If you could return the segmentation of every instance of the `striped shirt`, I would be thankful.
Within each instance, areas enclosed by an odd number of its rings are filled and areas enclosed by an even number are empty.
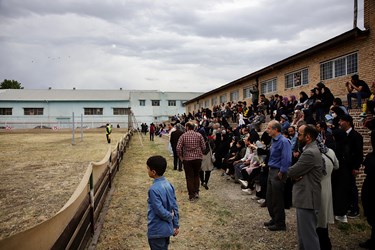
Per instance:
[[[204,153],[206,147],[205,144],[203,136],[199,133],[192,130],[188,130],[188,131],[181,135],[181,136],[178,141],[176,150],[179,157],[183,157],[183,160],[189,161],[190,160],[202,159],[203,157],[203,151]]]

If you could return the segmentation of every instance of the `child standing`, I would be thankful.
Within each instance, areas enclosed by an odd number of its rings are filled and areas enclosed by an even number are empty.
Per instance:
[[[163,175],[166,169],[167,165],[166,159],[161,156],[152,156],[147,161],[148,176],[154,179],[154,181],[148,192],[148,240],[151,250],[155,250],[168,249],[170,236],[176,236],[179,232],[179,216],[177,203],[174,188],[168,180]]]

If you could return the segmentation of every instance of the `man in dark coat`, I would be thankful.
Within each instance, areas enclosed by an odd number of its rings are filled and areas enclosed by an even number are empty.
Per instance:
[[[363,163],[365,167],[364,171],[366,175],[362,188],[362,192],[361,195],[364,212],[364,214],[367,218],[368,223],[372,228],[371,235],[370,239],[365,242],[359,244],[360,247],[370,249],[375,249],[375,200],[373,199],[373,195],[375,191],[375,152],[373,151],[367,155]],[[373,150],[375,146],[375,129],[371,133],[371,142]]]
[[[340,162],[340,168],[344,169],[350,177],[349,182],[345,184],[351,186],[351,192],[348,194],[350,203],[348,209],[349,211],[347,215],[349,218],[353,218],[359,216],[358,195],[358,191],[356,183],[356,176],[358,175],[360,166],[361,166],[363,159],[363,138],[361,134],[354,130],[353,119],[350,115],[344,115],[340,117],[339,123],[340,129],[345,130],[346,136],[341,143],[342,145],[342,151]]]
[[[177,144],[180,137],[184,132],[184,130],[183,126],[179,123],[175,124],[176,130],[171,133],[170,140],[171,145],[173,153],[174,165],[174,170],[177,170],[177,165],[179,171],[182,171],[182,161],[179,159],[176,148],[177,148]]]

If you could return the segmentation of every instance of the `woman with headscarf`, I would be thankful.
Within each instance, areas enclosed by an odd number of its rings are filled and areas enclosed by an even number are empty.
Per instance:
[[[321,203],[318,215],[317,227],[316,231],[318,235],[321,249],[330,250],[332,247],[328,231],[328,223],[332,224],[334,223],[333,202],[332,194],[331,177],[332,171],[339,169],[339,163],[337,158],[333,150],[329,148],[324,144],[320,133],[317,138],[316,142],[321,153],[323,158],[323,164],[322,168],[323,176],[321,180]]]

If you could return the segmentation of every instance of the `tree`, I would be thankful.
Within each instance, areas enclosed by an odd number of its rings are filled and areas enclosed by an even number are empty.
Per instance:
[[[23,89],[23,88],[19,82],[15,80],[10,80],[4,79],[4,80],[0,85],[0,89]]]

